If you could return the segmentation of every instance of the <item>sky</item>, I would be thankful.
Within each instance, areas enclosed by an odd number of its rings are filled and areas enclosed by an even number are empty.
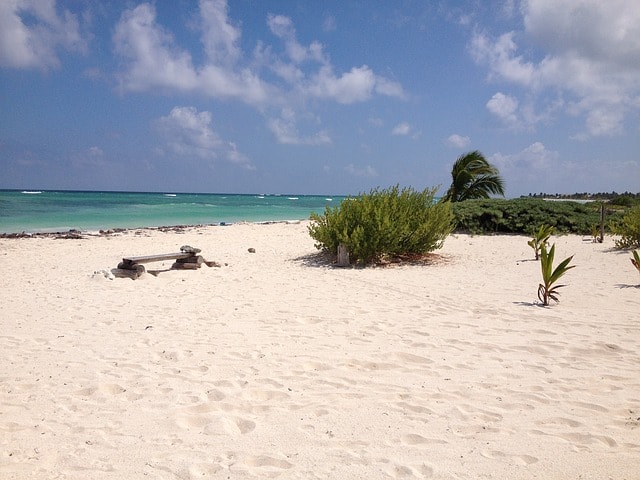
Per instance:
[[[451,182],[451,166],[460,155],[477,149],[501,172],[509,198],[540,192],[552,193],[640,191],[640,2],[624,0],[391,0],[277,0],[153,0],[3,0],[0,4],[0,188],[231,193],[353,195],[379,187],[439,188],[442,195]]]

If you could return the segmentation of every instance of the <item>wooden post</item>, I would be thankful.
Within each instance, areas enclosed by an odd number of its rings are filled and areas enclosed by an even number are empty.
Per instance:
[[[601,204],[600,213],[600,234],[599,243],[603,243],[604,237],[604,230],[605,210],[604,203]]]
[[[340,267],[346,267],[350,266],[349,253],[347,247],[342,243],[341,242],[338,246],[337,255],[337,265]]]

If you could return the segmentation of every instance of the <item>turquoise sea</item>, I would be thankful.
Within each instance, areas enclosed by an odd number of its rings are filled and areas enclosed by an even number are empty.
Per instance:
[[[0,190],[0,233],[62,232],[73,229],[83,231],[95,231],[105,229],[210,224],[228,224],[236,222],[262,222],[309,219],[311,212],[322,214],[327,206],[337,206],[346,197],[306,195],[271,195],[164,193],[100,192],[78,191],[44,191]]]

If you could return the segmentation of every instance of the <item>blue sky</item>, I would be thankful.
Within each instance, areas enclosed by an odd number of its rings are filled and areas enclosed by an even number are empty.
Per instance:
[[[367,1],[158,0],[154,2],[86,0],[9,0],[0,3],[0,188],[161,191],[239,193],[352,194],[397,184],[419,188],[449,185],[451,165],[460,154],[479,149],[504,175],[508,198],[535,192],[561,193],[640,190],[640,3],[625,0],[421,1]]]

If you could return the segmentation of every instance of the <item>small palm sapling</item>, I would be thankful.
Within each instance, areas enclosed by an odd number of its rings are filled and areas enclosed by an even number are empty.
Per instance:
[[[638,271],[640,274],[640,256],[638,253],[638,251],[634,250],[633,253],[633,258],[631,258],[631,261],[634,266]]]
[[[568,266],[574,256],[571,256],[562,261],[554,270],[553,263],[555,251],[555,244],[553,244],[548,252],[544,243],[541,246],[541,256],[540,254],[543,282],[539,284],[538,293],[538,297],[545,306],[549,305],[549,299],[559,303],[558,297],[560,293],[556,290],[566,285],[555,285],[558,280],[570,269],[576,266]]]
[[[546,245],[550,237],[553,232],[554,228],[553,226],[547,226],[543,224],[539,228],[537,232],[534,231],[532,240],[528,241],[528,245],[534,249],[535,255],[535,259],[539,261],[540,254],[540,250],[542,245]]]

